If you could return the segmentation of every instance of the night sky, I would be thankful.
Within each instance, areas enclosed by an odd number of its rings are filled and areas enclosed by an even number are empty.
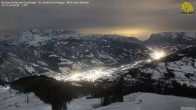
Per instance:
[[[196,32],[196,13],[191,15],[181,15],[181,5],[185,0],[80,0],[83,1],[88,1],[91,3],[88,5],[50,5],[46,6],[42,5],[41,6],[35,5],[24,8],[6,8],[0,7],[0,37],[9,34],[14,34],[22,30],[36,28],[62,29],[73,30],[80,33],[85,34],[116,34],[130,36],[135,36],[141,39],[147,39],[151,33],[170,31],[174,32],[178,31],[191,32]],[[196,0],[186,0],[193,4],[196,9]],[[67,1],[65,0],[52,0],[55,1]],[[25,1],[23,0],[14,0],[17,1]],[[68,0],[71,1],[77,1],[75,0]],[[48,1],[53,1],[51,0],[45,0]]]

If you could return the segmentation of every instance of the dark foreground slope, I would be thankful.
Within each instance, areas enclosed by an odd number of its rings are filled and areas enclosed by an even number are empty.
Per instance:
[[[55,80],[55,79],[44,76],[31,76],[27,77],[24,77],[11,83],[11,87],[14,89],[19,91],[19,93],[21,92],[25,93],[34,92],[36,96],[38,96],[43,102],[51,104],[52,108],[52,110],[62,110],[62,109],[66,110],[66,104],[70,102],[73,98],[76,98],[80,96],[83,96],[95,93],[95,92],[97,89],[92,83],[86,82],[63,82]]]

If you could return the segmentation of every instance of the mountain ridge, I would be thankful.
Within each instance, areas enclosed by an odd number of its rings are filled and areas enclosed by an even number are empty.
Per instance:
[[[151,35],[149,39],[145,41],[145,44],[150,45],[162,45],[160,44],[164,45],[169,44],[173,45],[180,44],[186,44],[191,45],[196,44],[196,32],[163,32],[161,33],[156,33]]]
[[[52,30],[33,30],[22,32],[15,36],[9,39],[4,39],[0,41],[1,48],[0,51],[5,56],[0,58],[3,60],[0,63],[1,68],[2,66],[2,71],[0,71],[1,77],[7,80],[15,80],[15,78],[24,76],[28,75],[39,74],[49,74],[51,77],[55,74],[59,74],[66,75],[70,74],[74,71],[102,66],[107,67],[114,67],[141,59],[148,57],[148,50],[142,43],[142,42],[135,38],[131,38],[114,35],[105,35],[101,36],[97,35],[93,36],[80,36],[79,34],[72,31],[66,31],[60,30],[59,34],[54,34],[57,36],[51,36]],[[36,34],[32,34],[32,31],[36,32]],[[4,68],[8,66],[10,68]],[[5,78],[8,77],[8,79]]]

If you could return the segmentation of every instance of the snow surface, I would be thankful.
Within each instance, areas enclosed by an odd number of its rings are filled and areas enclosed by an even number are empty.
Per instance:
[[[148,67],[140,68],[140,71],[144,73],[148,73],[152,74],[152,78],[156,80],[158,80],[165,75],[164,74],[164,73],[168,73],[167,69],[168,69],[174,73],[175,77],[174,79],[178,82],[182,84],[185,84],[189,86],[193,86],[196,87],[196,79],[195,81],[196,75],[196,68],[195,63],[196,65],[196,59],[195,59],[191,57],[184,57],[181,59],[176,61],[170,62],[160,62],[154,67]],[[188,74],[192,74],[193,76],[189,78],[185,76]]]
[[[187,98],[183,97],[171,96],[165,95],[161,95],[150,93],[143,93],[137,92],[139,93],[134,93],[124,96],[124,102],[119,102],[111,104],[107,106],[100,106],[100,98],[95,98],[89,99],[83,98],[75,99],[68,104],[68,110],[183,110],[181,109],[184,108],[192,108],[191,110],[195,110],[196,103],[196,99]],[[10,90],[11,89],[0,86],[0,110],[51,110],[51,106],[48,104],[43,103],[43,102],[32,93],[29,94],[29,98],[30,100],[28,105],[26,102],[26,94],[15,94],[18,92],[13,90],[12,91],[10,95]],[[183,109],[184,110],[189,110],[191,109]],[[17,104],[18,108],[15,108]],[[142,100],[142,102],[140,101],[138,100]]]
[[[26,30],[21,32],[17,35],[13,36],[3,37],[0,41],[9,41],[9,43],[13,45],[24,44],[26,43],[31,46],[37,46],[44,45],[50,40],[55,39],[59,38],[57,39],[65,39],[72,38],[79,39],[79,34],[72,31],[64,30],[56,30],[40,29],[42,30],[36,29],[32,29],[34,30]]]
[[[110,105],[96,109],[94,110],[180,110],[184,107],[195,108],[196,104],[196,99],[187,98],[174,96],[168,96],[155,94],[149,93],[134,93],[129,95],[128,95],[124,97],[125,102],[122,102],[114,103]],[[139,100],[143,100],[142,101],[140,104]],[[190,109],[185,109],[188,110]]]
[[[100,102],[101,102],[99,98],[96,98],[92,99],[77,99],[73,100],[69,105],[68,103],[68,110],[93,110],[95,108],[100,107]]]
[[[43,103],[36,95],[35,97],[34,93],[31,93],[27,96],[29,96],[29,104],[26,103],[27,95],[25,94],[17,94],[17,91],[12,90],[11,89],[7,88],[0,86],[0,110],[51,110],[51,106],[48,104]],[[11,94],[10,95],[10,90],[11,90]]]

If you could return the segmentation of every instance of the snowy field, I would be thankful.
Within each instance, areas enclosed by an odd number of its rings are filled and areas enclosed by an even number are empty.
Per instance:
[[[196,99],[187,98],[183,97],[169,96],[155,94],[149,93],[135,93],[128,95],[124,97],[124,101],[126,102],[122,102],[114,103],[105,107],[102,107],[95,110],[196,110],[195,108],[196,106]],[[138,101],[141,100],[143,101]]]
[[[71,102],[68,106],[68,110],[93,110],[95,108],[100,107],[100,101],[101,103],[100,99],[96,98],[98,99],[93,98],[95,99],[76,99]]]
[[[29,104],[27,104],[27,95],[25,94],[17,94],[17,92],[13,90],[12,89],[10,94],[10,89],[2,87],[1,85],[0,87],[0,110],[51,110],[51,106],[49,104],[45,104],[38,98],[33,94],[35,93],[31,93],[28,95],[29,99]]]
[[[186,98],[185,97],[169,96],[155,94],[149,93],[134,93],[126,96],[124,96],[124,102],[122,102],[114,103],[104,107],[100,107],[100,99],[87,99],[83,98],[79,99],[75,99],[69,104],[68,105],[68,110],[196,110],[196,109],[194,109],[196,106],[196,99]],[[38,98],[32,93],[29,94],[29,104],[27,104],[27,96],[26,94],[22,94],[18,95],[16,91],[12,90],[11,95],[9,89],[0,86],[0,110],[51,110],[51,106],[49,104],[45,104]]]

